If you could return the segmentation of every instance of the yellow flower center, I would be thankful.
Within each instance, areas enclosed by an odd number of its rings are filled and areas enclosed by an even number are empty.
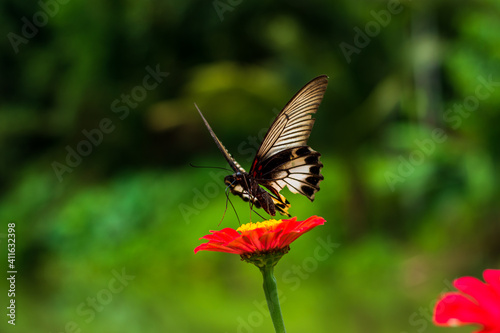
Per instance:
[[[261,222],[257,222],[255,223],[251,222],[246,224],[241,225],[236,231],[240,232],[249,231],[259,228],[265,228],[268,230],[275,226],[276,225],[282,222],[282,220],[279,220],[271,219]]]

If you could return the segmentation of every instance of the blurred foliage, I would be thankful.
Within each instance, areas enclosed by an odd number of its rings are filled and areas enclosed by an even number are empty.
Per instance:
[[[208,230],[239,225],[230,205],[219,227],[225,206],[223,170],[191,168],[188,164],[227,167],[192,104],[198,104],[217,134],[243,167],[249,167],[258,143],[275,116],[296,91],[316,75],[327,74],[330,80],[309,144],[322,153],[324,181],[314,203],[283,190],[292,205],[291,212],[301,218],[321,214],[329,222],[298,240],[276,269],[278,284],[284,295],[283,312],[289,332],[444,332],[450,329],[435,328],[428,318],[438,294],[451,289],[451,280],[462,275],[480,276],[483,269],[500,266],[499,226],[500,102],[500,25],[498,0],[462,1],[401,1],[398,14],[389,12],[395,1],[248,2],[244,1],[64,1],[18,2],[7,0],[0,5],[1,33],[0,120],[0,209],[2,258],[6,258],[6,223],[16,221],[17,285],[17,332],[181,332],[272,332],[272,326],[265,307],[259,272],[228,254],[192,252]],[[322,239],[339,245],[324,261],[313,256]],[[231,197],[242,223],[248,221],[248,206],[237,198]],[[130,278],[117,293],[110,285],[124,271]],[[342,42],[358,50],[347,57]],[[12,329],[3,318],[0,330]],[[5,278],[0,285],[3,295],[7,286]],[[79,159],[70,151],[83,152]]]

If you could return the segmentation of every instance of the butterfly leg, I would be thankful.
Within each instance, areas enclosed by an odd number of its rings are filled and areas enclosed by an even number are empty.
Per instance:
[[[220,225],[224,218],[227,211],[228,205],[227,206],[228,201],[230,203],[232,207],[234,212],[235,212],[239,225],[241,225],[241,223],[239,217],[235,208],[232,202],[229,197],[228,193],[229,187],[227,187],[225,191],[226,197],[226,203],[224,212],[222,217],[218,225]]]

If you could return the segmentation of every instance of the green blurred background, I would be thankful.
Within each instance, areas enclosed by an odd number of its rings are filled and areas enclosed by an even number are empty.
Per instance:
[[[316,75],[328,74],[330,82],[308,144],[322,153],[324,180],[313,204],[304,197],[282,191],[292,204],[291,213],[301,219],[320,214],[329,222],[300,238],[276,268],[277,283],[285,298],[282,308],[288,332],[471,332],[471,328],[435,328],[429,320],[437,295],[452,289],[451,282],[462,274],[480,277],[483,270],[500,266],[499,150],[500,96],[500,1],[275,1],[106,1],[88,0],[25,2],[5,0],[0,8],[1,25],[0,128],[0,216],[1,268],[7,272],[6,245],[7,223],[16,222],[17,283],[16,287],[17,325],[7,325],[7,280],[0,282],[3,309],[0,331],[43,332],[273,332],[265,307],[260,272],[234,255],[192,251],[210,229],[239,226],[231,207],[219,227],[225,204],[223,170],[190,168],[189,164],[226,167],[226,163],[210,137],[192,103],[197,103],[221,140],[243,167],[249,168],[256,145],[274,117],[297,90]],[[248,221],[248,206],[236,197],[231,197],[242,222]]]

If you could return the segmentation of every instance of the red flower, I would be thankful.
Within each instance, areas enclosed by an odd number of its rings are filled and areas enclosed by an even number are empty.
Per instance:
[[[473,277],[462,277],[455,280],[453,285],[461,292],[450,292],[443,295],[436,305],[433,318],[435,324],[442,326],[457,326],[467,324],[482,324],[482,328],[475,333],[500,333],[500,270],[487,269],[483,273],[485,283]]]
[[[269,220],[262,222],[245,224],[235,230],[231,228],[225,228],[219,231],[209,231],[212,233],[201,238],[210,241],[196,247],[194,251],[196,253],[203,250],[224,252],[237,254],[241,255],[245,254],[264,253],[286,250],[291,243],[303,234],[317,226],[324,224],[325,220],[321,217],[313,216],[303,221],[297,221],[296,217],[291,219],[279,220]]]

